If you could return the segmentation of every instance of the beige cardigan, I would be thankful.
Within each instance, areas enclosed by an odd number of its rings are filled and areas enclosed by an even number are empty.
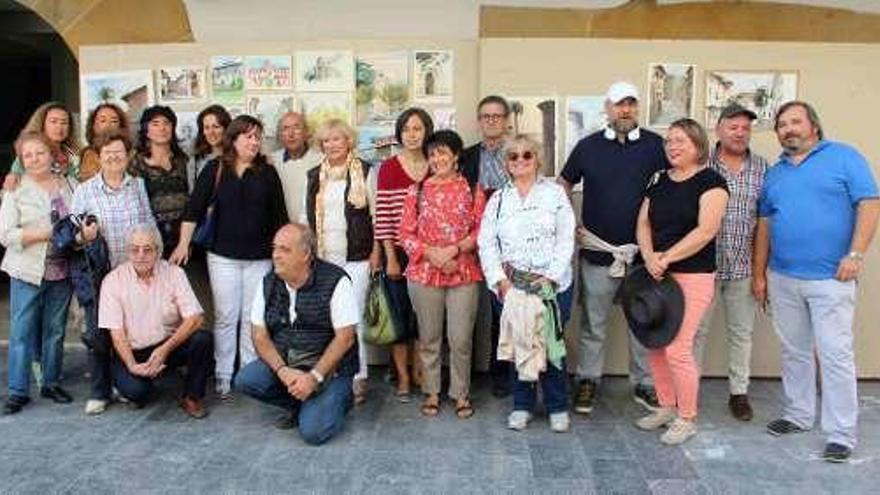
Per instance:
[[[36,285],[41,284],[45,270],[45,260],[49,244],[48,242],[38,242],[23,247],[22,240],[24,229],[35,227],[50,227],[51,199],[48,193],[27,175],[24,175],[17,190],[5,193],[0,208],[0,243],[7,249],[0,268],[12,277]],[[70,206],[72,196],[67,184],[63,184],[59,191],[66,205]]]

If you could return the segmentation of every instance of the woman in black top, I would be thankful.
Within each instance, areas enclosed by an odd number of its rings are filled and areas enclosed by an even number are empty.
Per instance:
[[[146,109],[141,116],[135,155],[129,164],[128,171],[131,175],[143,178],[156,224],[161,234],[164,247],[162,257],[169,256],[179,240],[180,226],[188,198],[187,166],[189,158],[179,145],[176,136],[177,117],[172,109],[166,106],[155,105]]]
[[[711,303],[714,293],[715,251],[714,239],[719,229],[728,198],[727,185],[723,177],[707,166],[709,145],[705,131],[693,119],[681,119],[670,125],[665,142],[665,151],[672,168],[656,174],[648,185],[637,223],[637,238],[642,256],[651,275],[658,280],[667,275],[672,276],[681,287],[685,301],[684,317],[675,339],[665,348],[648,350],[648,358],[661,408],[636,422],[639,428],[653,430],[669,425],[668,430],[660,437],[663,443],[671,445],[684,442],[696,433],[697,398],[699,383],[699,372],[693,354],[693,341],[700,321]]]
[[[281,184],[278,174],[261,152],[263,127],[259,120],[243,114],[232,121],[224,134],[222,156],[208,163],[198,178],[184,216],[179,243],[169,259],[180,265],[188,260],[191,239],[197,223],[204,218],[212,201],[215,229],[213,241],[208,248],[208,266],[215,310],[215,374],[217,391],[224,399],[231,396],[231,382],[237,347],[240,356],[239,363],[241,367],[256,358],[251,338],[250,323],[250,310],[255,290],[259,290],[262,278],[271,268],[272,239],[276,231],[288,221]]]

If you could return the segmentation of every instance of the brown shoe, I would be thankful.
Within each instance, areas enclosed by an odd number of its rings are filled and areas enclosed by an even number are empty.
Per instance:
[[[180,407],[187,415],[195,419],[203,419],[209,415],[208,411],[204,407],[201,400],[189,398],[190,397],[183,397],[180,402]]]
[[[736,395],[730,395],[728,405],[733,417],[741,421],[750,421],[753,417],[753,411],[750,405],[746,394],[740,394]]]

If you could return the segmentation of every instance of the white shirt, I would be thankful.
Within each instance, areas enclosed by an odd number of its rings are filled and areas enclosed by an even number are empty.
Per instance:
[[[345,201],[346,179],[329,181],[326,186],[322,197],[324,214],[322,226],[325,252],[321,254],[321,258],[339,266],[344,266],[347,258],[347,224],[345,216]]]
[[[353,288],[351,281],[346,277],[342,277],[337,284],[331,297],[330,306],[332,327],[336,329],[357,325],[360,320]],[[251,325],[265,327],[265,302],[261,283],[259,287],[255,292],[251,310]],[[294,322],[297,316],[295,308],[296,303],[297,291],[285,283],[289,294],[290,302],[289,313],[290,321]]]
[[[307,172],[321,163],[324,155],[310,147],[301,158],[284,161],[285,149],[281,148],[272,154],[271,160],[277,171],[282,184],[288,216],[292,220],[298,220],[301,214],[305,215],[303,206],[304,202],[304,190],[307,179]]]
[[[501,263],[508,263],[517,269],[541,275],[555,282],[560,292],[567,289],[572,283],[572,257],[574,252],[575,218],[570,202],[562,186],[545,177],[539,177],[526,196],[522,197],[514,185],[510,183],[494,193],[484,209],[478,240],[480,260],[487,284],[494,291],[498,282],[506,278]]]

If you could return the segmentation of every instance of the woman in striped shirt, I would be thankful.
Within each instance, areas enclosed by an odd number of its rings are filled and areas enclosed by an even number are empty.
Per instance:
[[[396,395],[401,402],[410,402],[411,381],[407,366],[412,342],[417,334],[417,325],[408,294],[406,281],[402,275],[408,263],[408,259],[399,242],[399,227],[405,197],[410,186],[421,182],[427,174],[428,166],[422,147],[425,137],[433,132],[433,121],[425,110],[413,107],[402,112],[395,124],[395,137],[402,148],[401,152],[384,161],[378,172],[376,206],[374,225],[374,242],[378,243],[384,255],[384,269],[387,279],[387,287],[394,306],[398,308],[401,321],[404,326],[404,338],[391,346],[391,354],[397,377]]]

